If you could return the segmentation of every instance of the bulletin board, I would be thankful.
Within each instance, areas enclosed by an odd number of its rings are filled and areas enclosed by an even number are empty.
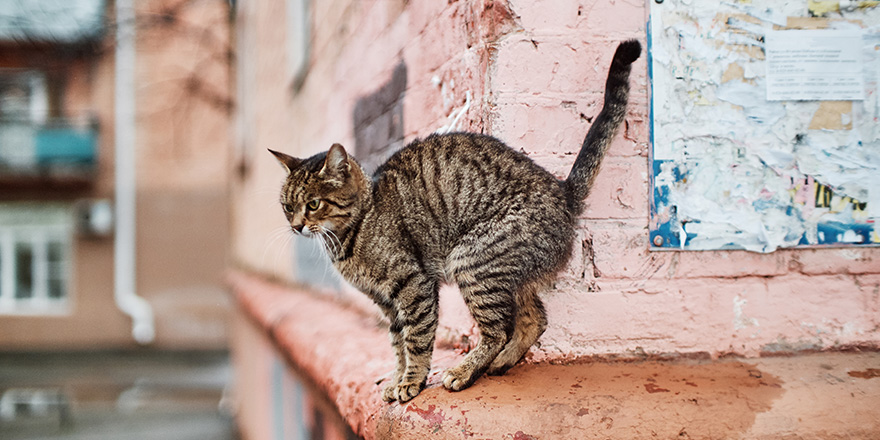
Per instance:
[[[651,241],[653,249],[709,250],[730,249],[769,252],[782,248],[822,246],[880,246],[880,116],[877,88],[880,81],[880,6],[878,1],[737,1],[649,0],[648,38],[651,120]]]

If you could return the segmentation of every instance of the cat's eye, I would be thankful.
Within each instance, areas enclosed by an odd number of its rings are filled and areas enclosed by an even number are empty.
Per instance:
[[[283,210],[287,213],[292,213],[293,211],[293,206],[288,204],[283,204]]]
[[[317,210],[320,204],[320,202],[317,198],[313,200],[309,201],[306,206],[308,210],[312,211]]]

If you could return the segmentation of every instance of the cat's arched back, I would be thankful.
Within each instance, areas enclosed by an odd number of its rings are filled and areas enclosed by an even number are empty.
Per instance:
[[[626,41],[617,48],[607,77],[604,107],[594,121],[566,180],[559,180],[525,156],[490,136],[466,133],[435,135],[414,141],[396,153],[370,177],[341,145],[335,144],[328,151],[304,160],[273,152],[288,172],[280,200],[293,232],[323,239],[334,265],[347,280],[368,295],[389,318],[392,343],[397,353],[397,370],[383,391],[384,400],[404,402],[416,396],[425,385],[430,365],[438,314],[438,289],[442,282],[456,283],[480,330],[481,340],[459,365],[444,372],[443,385],[454,392],[468,387],[484,373],[502,374],[518,362],[545,330],[548,322],[538,293],[547,288],[570,257],[575,224],[607,148],[623,120],[628,97],[630,65],[640,56],[641,46],[637,41]]]

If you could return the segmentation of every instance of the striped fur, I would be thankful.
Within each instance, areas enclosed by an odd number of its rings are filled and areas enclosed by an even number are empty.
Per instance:
[[[625,115],[630,65],[641,53],[638,41],[621,43],[614,57],[606,85],[604,108],[590,129],[568,179],[562,182],[527,158],[491,136],[463,133],[430,136],[398,150],[370,179],[338,143],[328,151],[304,160],[273,152],[288,172],[280,199],[293,231],[321,239],[336,268],[346,279],[369,296],[389,318],[391,339],[397,355],[397,371],[382,395],[386,401],[406,402],[423,390],[430,367],[438,314],[438,289],[442,283],[456,283],[481,332],[480,340],[459,365],[445,372],[442,384],[454,392],[468,387],[484,373],[502,374],[518,362],[543,333],[548,322],[538,294],[549,286],[571,255],[575,223],[605,151]]]

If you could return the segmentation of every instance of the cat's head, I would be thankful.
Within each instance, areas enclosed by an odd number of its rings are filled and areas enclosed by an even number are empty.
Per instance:
[[[268,150],[276,157],[288,174],[281,191],[280,202],[285,215],[293,231],[308,236],[330,232],[338,235],[349,227],[363,208],[369,196],[370,184],[359,164],[349,156],[341,145],[335,144],[325,153],[321,153],[306,159],[299,159],[276,151]]]

